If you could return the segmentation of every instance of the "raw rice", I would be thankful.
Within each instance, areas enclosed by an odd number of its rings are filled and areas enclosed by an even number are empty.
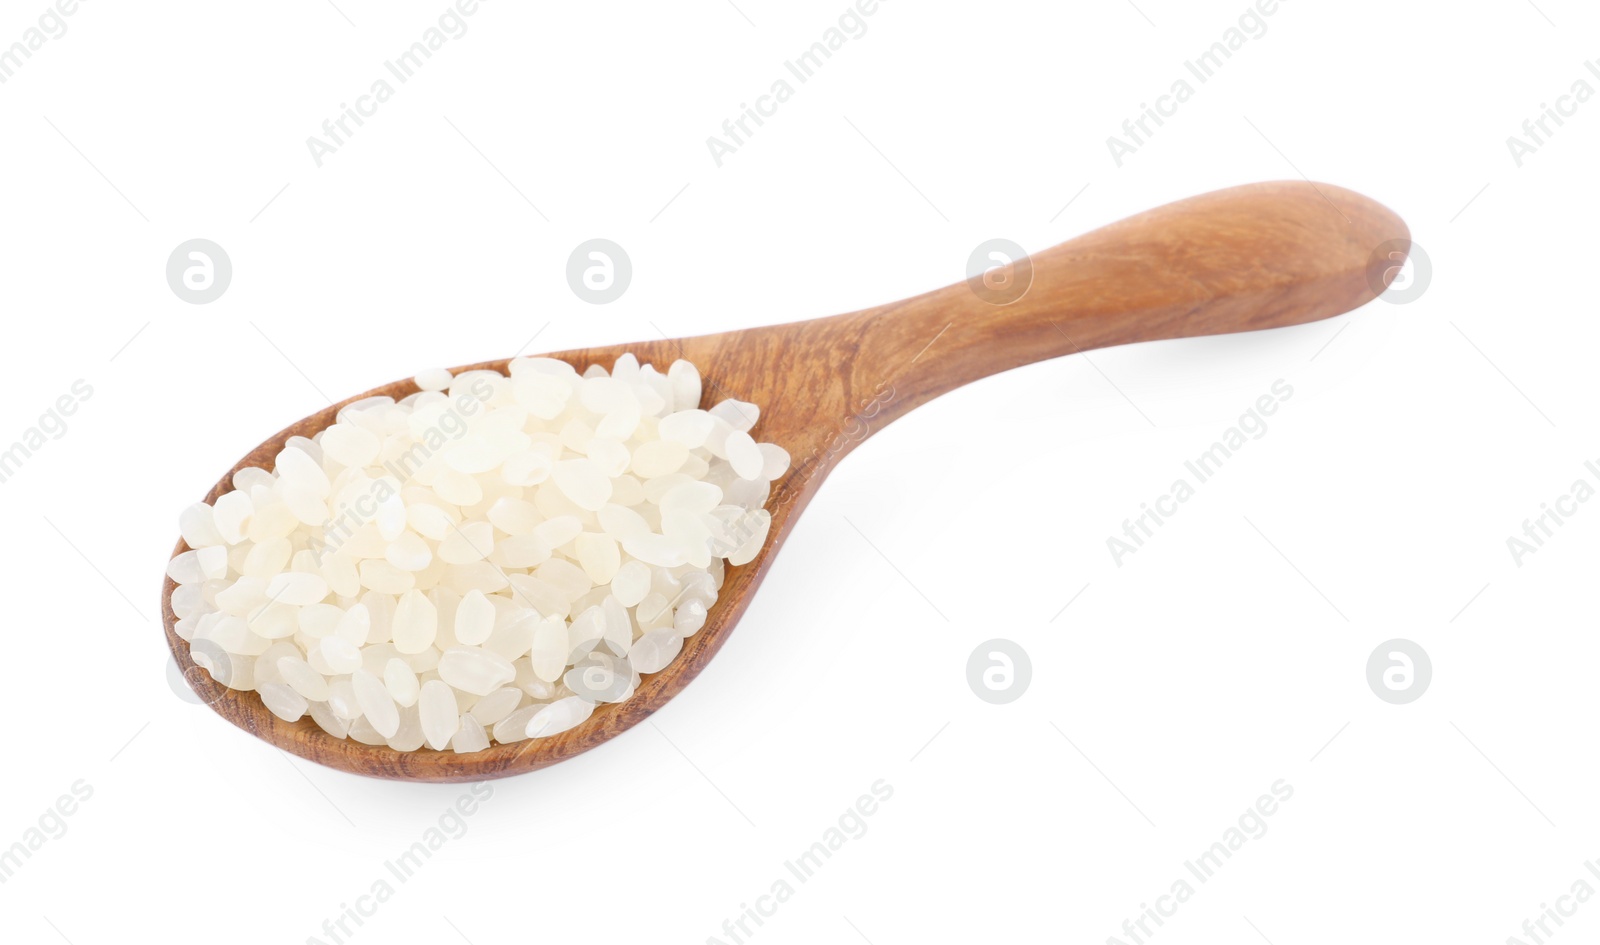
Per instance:
[[[728,566],[748,563],[766,542],[770,485],[790,468],[787,451],[751,438],[760,408],[734,399],[700,410],[701,378],[694,365],[680,359],[664,375],[626,354],[609,370],[593,364],[581,375],[564,361],[517,358],[506,376],[490,371],[425,371],[414,379],[420,391],[401,400],[375,396],[342,408],[334,425],[310,438],[290,437],[270,471],[246,467],[233,477],[234,491],[181,511],[178,527],[188,547],[168,564],[176,629],[197,664],[232,689],[257,691],[269,711],[290,723],[307,715],[328,734],[394,749],[469,752],[566,731],[585,721],[598,704],[625,701],[646,675],[664,670],[705,622]]]

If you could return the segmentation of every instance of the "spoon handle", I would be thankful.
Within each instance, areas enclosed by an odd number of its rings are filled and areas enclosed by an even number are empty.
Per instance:
[[[1181,200],[1134,216],[1035,254],[1007,272],[991,274],[989,287],[974,279],[895,304],[823,320],[856,342],[849,386],[863,395],[892,386],[894,396],[865,424],[873,430],[938,395],[975,380],[1033,362],[1120,344],[1290,326],[1331,317],[1363,305],[1380,293],[1409,250],[1409,229],[1395,213],[1362,195],[1331,185],[1292,181],[1246,185]],[[1026,282],[1031,264],[1031,284],[1020,298],[1001,305]]]

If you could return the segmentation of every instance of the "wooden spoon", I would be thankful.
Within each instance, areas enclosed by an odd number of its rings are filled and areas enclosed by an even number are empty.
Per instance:
[[[989,281],[971,280],[901,302],[834,317],[683,339],[659,340],[554,353],[581,371],[593,363],[608,365],[627,351],[663,369],[678,357],[692,361],[705,376],[705,405],[731,396],[761,406],[757,437],[788,449],[795,467],[772,487],[770,536],[755,560],[732,568],[705,625],[666,669],[646,678],[627,702],[599,706],[588,721],[565,733],[464,754],[426,750],[403,752],[332,737],[307,718],[291,725],[271,714],[255,693],[227,689],[191,661],[189,645],[174,633],[170,578],[163,586],[163,613],[168,643],[189,684],[222,717],[282,749],[334,768],[375,777],[437,782],[472,781],[523,773],[573,757],[626,731],[675,697],[712,659],[732,631],[801,511],[838,461],[871,434],[908,411],[958,386],[1032,362],[1125,343],[1294,326],[1344,313],[1373,299],[1391,280],[1409,247],[1408,228],[1394,213],[1366,197],[1337,187],[1297,181],[1242,186],[1183,200],[1110,225],[1031,257],[1031,282],[1022,298],[1005,303],[1027,280],[1027,261]],[[269,468],[289,437],[312,435],[332,424],[342,402],[295,423],[252,450],[205,496],[208,503],[230,490],[233,473],[246,466]],[[401,398],[418,390],[408,378],[344,401],[382,395]],[[505,359],[457,368],[507,370]]]

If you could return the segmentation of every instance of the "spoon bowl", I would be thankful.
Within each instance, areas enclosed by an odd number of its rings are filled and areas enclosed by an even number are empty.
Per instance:
[[[588,720],[569,731],[463,754],[425,749],[408,752],[333,737],[307,717],[291,724],[270,713],[255,692],[228,689],[193,661],[188,643],[175,633],[171,578],[163,582],[162,609],[167,642],[188,684],[221,717],[285,751],[340,770],[382,778],[435,782],[479,781],[532,771],[585,752],[635,726],[680,692],[713,658],[733,630],[801,512],[837,463],[867,437],[916,406],[974,380],[1037,361],[1121,344],[1291,326],[1343,314],[1380,295],[1406,258],[1410,233],[1397,215],[1366,197],[1331,185],[1294,181],[1246,185],[1179,201],[1116,223],[970,280],[907,300],[845,315],[710,335],[549,353],[581,370],[630,353],[661,368],[682,357],[697,365],[704,379],[704,404],[731,397],[759,405],[762,414],[753,435],[789,450],[794,467],[773,485],[767,507],[772,517],[768,541],[749,564],[729,568],[705,623],[664,670],[644,678],[629,700],[598,706]],[[320,411],[273,435],[240,460],[205,496],[208,504],[230,490],[234,473],[248,465],[269,469],[290,436],[312,436],[331,425],[343,405],[372,396],[406,397],[419,389],[408,379],[387,384]],[[453,373],[485,368],[507,373],[507,359],[459,367]],[[189,549],[180,539],[173,555]]]

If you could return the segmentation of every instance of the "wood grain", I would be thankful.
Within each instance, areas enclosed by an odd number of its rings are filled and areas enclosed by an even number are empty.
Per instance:
[[[890,305],[823,319],[675,340],[659,340],[554,353],[581,370],[594,363],[609,365],[625,351],[662,368],[679,357],[695,363],[705,378],[704,407],[730,396],[762,406],[756,438],[785,446],[796,466],[773,487],[771,538],[755,560],[729,573],[706,624],[668,668],[645,679],[630,701],[598,707],[588,722],[566,733],[463,755],[425,750],[406,753],[331,737],[308,719],[286,724],[266,710],[256,693],[227,690],[192,662],[187,644],[173,632],[170,578],[163,585],[163,615],[169,647],[194,690],[224,719],[280,748],[324,765],[366,776],[437,782],[496,778],[539,769],[596,747],[644,720],[692,681],[725,642],[783,544],[792,524],[836,464],[867,437],[906,412],[965,383],[1036,361],[1132,342],[1247,331],[1300,324],[1341,314],[1372,300],[1397,260],[1374,251],[1394,241],[1409,247],[1407,226],[1392,212],[1361,195],[1330,185],[1296,181],[1248,185],[1192,198],[1143,213],[1032,256],[1032,285],[1022,299],[1003,306],[986,302],[965,282]],[[208,503],[230,489],[233,472],[248,465],[268,468],[290,435],[310,436],[330,425],[342,404],[374,395],[405,396],[417,388],[407,379],[366,392],[294,423],[242,458],[205,496]],[[457,368],[507,370],[504,359]]]

